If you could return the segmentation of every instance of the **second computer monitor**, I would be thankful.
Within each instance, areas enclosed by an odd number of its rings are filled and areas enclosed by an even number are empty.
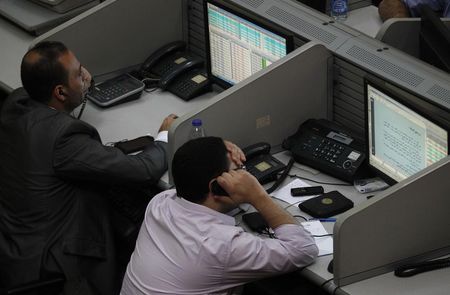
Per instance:
[[[365,91],[367,111],[366,124],[369,166],[373,168],[390,183],[399,182],[438,161],[448,155],[450,123],[449,113],[443,108],[427,102],[420,98],[406,95],[399,90],[397,93],[392,85],[377,84],[366,80],[365,85]]]
[[[211,79],[222,87],[229,87],[241,81],[286,55],[293,49],[293,44],[292,37],[282,33],[271,27],[260,23],[242,11],[238,12],[217,2],[218,1],[209,0],[205,2],[205,18],[207,59],[208,73]]]

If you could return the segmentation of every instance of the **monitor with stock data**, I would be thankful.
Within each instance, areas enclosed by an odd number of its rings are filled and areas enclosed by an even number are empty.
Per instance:
[[[273,26],[260,23],[251,15],[242,11],[238,12],[217,2],[218,1],[209,0],[205,2],[205,11],[206,43],[208,74],[213,81],[223,87],[229,87],[243,80],[274,62],[283,57],[291,51],[293,47],[292,37],[282,33]]]

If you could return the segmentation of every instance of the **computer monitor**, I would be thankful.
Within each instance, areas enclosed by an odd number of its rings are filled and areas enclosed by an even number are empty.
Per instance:
[[[274,24],[273,27],[258,21],[254,17],[242,10],[238,11],[224,5],[224,1],[219,2],[217,1],[209,0],[205,2],[205,16],[207,65],[208,74],[212,81],[225,88],[229,87],[239,82],[288,54],[293,48],[293,37],[282,33],[280,28],[276,29]]]
[[[421,5],[420,9],[421,17],[421,23],[419,39],[419,51],[420,59],[445,71],[450,73],[450,29],[441,20],[431,8],[425,5]]]
[[[450,112],[438,106],[424,100],[388,83],[374,83],[375,80],[366,79],[364,84],[365,88],[366,111],[366,127],[368,151],[368,165],[390,184],[401,181],[440,160],[448,155],[450,122]]]

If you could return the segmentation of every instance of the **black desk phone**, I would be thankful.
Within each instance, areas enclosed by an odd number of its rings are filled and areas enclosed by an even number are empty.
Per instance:
[[[275,158],[270,154],[270,144],[264,142],[260,142],[249,146],[243,149],[246,159],[245,166],[247,171],[253,175],[261,184],[264,184],[278,179],[278,175],[281,171],[288,170],[286,168],[287,166]],[[228,195],[220,186],[215,180],[211,185],[211,189],[214,194],[219,195]],[[279,184],[275,185],[278,186]]]
[[[340,126],[330,121],[323,119],[309,119],[300,126],[297,132],[286,139],[283,144],[283,147],[291,151],[294,158],[297,162],[313,167],[337,178],[350,182],[354,180],[357,174],[358,170],[364,162],[366,157],[362,151],[364,146],[351,136]]]
[[[140,96],[144,88],[144,84],[142,82],[127,74],[123,74],[103,82],[94,86],[92,90],[87,95],[88,99],[93,102],[97,105],[101,107],[108,107],[133,100],[138,99]]]
[[[211,90],[210,82],[206,75],[206,71],[203,68],[203,60],[192,56],[186,52],[186,43],[183,41],[175,41],[165,45],[154,52],[145,60],[138,72],[131,73],[132,75],[143,81],[148,88],[157,87],[163,90],[167,90],[171,92],[186,101],[206,92]]]
[[[247,161],[245,162],[246,170],[257,178],[260,183],[264,184],[277,179],[278,173],[283,171],[287,166],[275,158],[270,154],[270,144],[261,142],[249,146],[243,149],[244,154],[245,154]]]

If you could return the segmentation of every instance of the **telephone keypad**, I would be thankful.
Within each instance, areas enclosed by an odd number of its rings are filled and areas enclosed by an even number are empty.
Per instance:
[[[322,139],[320,140],[311,140],[304,144],[302,148],[304,150],[311,150],[313,157],[325,161],[335,164],[338,160],[341,154],[345,151],[345,147],[340,144],[327,139]],[[343,168],[349,168],[348,166]]]
[[[105,81],[105,82],[95,86],[94,88],[86,97],[98,105],[104,107],[109,106],[134,99],[138,98],[144,87],[144,84],[140,81],[128,75],[124,75]]]

